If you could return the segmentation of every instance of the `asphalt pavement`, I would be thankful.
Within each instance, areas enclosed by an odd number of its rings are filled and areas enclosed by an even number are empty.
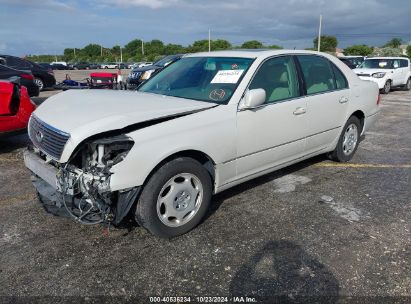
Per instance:
[[[310,302],[317,301],[329,303],[353,301],[360,303],[411,303],[411,92],[398,91],[383,96],[381,116],[374,128],[367,133],[352,161],[346,164],[334,163],[320,156],[238,186],[215,196],[212,201],[212,207],[202,224],[186,235],[170,240],[158,239],[136,225],[127,222],[122,228],[106,229],[102,226],[82,226],[69,219],[56,217],[46,213],[38,202],[22,159],[22,152],[28,141],[26,134],[0,140],[0,301],[34,302],[39,301],[89,303],[96,301],[146,303],[162,300],[169,303],[180,302],[229,302],[245,300],[258,302]]]

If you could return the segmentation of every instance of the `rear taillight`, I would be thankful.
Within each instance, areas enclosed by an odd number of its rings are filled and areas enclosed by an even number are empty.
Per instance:
[[[381,101],[381,95],[379,92],[377,100],[377,105],[379,105]]]
[[[30,80],[34,80],[34,79],[33,75],[29,74],[21,74],[20,77],[26,79]]]

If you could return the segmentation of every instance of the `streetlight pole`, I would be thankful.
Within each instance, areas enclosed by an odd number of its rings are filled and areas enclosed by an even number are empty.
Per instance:
[[[208,51],[211,52],[211,30],[209,27],[208,36]]]
[[[122,48],[120,45],[120,60],[121,64],[123,61]]]
[[[322,15],[320,14],[319,30],[318,37],[318,42],[317,51],[320,52],[321,41],[321,37],[322,21]]]
[[[143,57],[144,55],[144,42],[145,41],[141,40],[142,46],[141,44],[142,52]]]

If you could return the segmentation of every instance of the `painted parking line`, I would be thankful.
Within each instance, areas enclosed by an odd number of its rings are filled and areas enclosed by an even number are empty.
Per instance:
[[[365,164],[345,163],[317,163],[319,164],[314,164],[313,167],[332,167],[353,168],[411,168],[411,164],[401,164],[397,165],[393,164]]]

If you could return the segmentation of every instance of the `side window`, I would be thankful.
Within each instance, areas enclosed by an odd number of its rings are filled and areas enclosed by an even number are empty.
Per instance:
[[[334,64],[330,63],[330,64],[332,67],[334,73],[336,86],[337,89],[344,89],[348,88],[348,83],[345,76],[343,74]]]
[[[324,92],[331,91],[335,89],[335,85],[333,73],[330,64],[328,60],[322,57],[313,55],[301,55],[297,57],[300,63],[302,69],[307,91],[307,95],[310,95]]]
[[[7,60],[7,65],[12,66],[10,67],[21,68],[30,68],[30,66],[28,62],[19,58],[15,57],[8,57]]]
[[[289,56],[282,57],[278,57],[267,60],[258,70],[249,87],[249,89],[254,89],[261,88],[265,90],[266,94],[266,103],[271,103],[300,96],[297,75],[293,59]]]
[[[395,69],[400,67],[400,60],[394,60],[393,62],[393,66]]]
[[[399,66],[404,67],[408,67],[408,61],[403,59],[400,61],[401,65]]]

